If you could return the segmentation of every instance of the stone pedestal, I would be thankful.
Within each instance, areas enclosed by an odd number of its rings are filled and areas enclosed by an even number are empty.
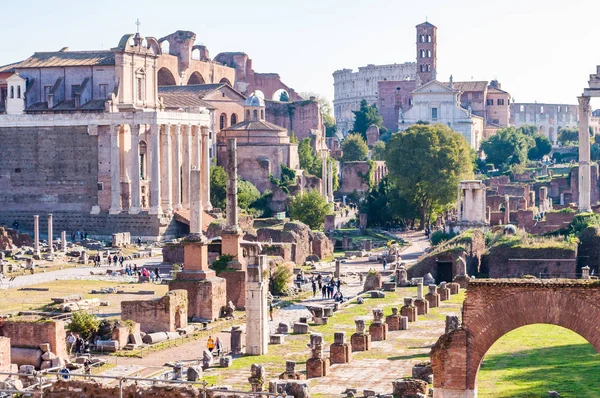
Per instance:
[[[299,322],[295,322],[293,326],[293,333],[296,334],[307,334],[309,330],[309,325],[306,323]]]
[[[387,324],[389,332],[390,331],[395,331],[400,330],[400,317],[398,313],[398,308],[393,306],[392,310],[392,314],[386,317],[385,322]]]
[[[346,336],[344,332],[335,332],[334,335],[334,343],[330,347],[330,360],[331,364],[343,363],[347,363],[351,361],[351,354],[352,350],[350,344],[346,342]]]
[[[404,316],[401,316],[400,319],[400,330],[408,330],[408,317]]]
[[[462,289],[466,289],[470,278],[468,275],[457,275],[454,279],[454,283],[457,283]]]
[[[371,337],[366,331],[366,323],[364,319],[355,319],[356,328],[356,332],[351,337],[351,346],[353,352],[358,351],[366,351],[370,350],[371,344]]]
[[[67,249],[67,242],[66,235],[66,231],[62,231],[61,234],[61,251],[64,253],[66,253]]]
[[[40,255],[39,242],[39,217],[38,215],[34,215],[34,255],[38,256]]]
[[[373,323],[369,326],[369,332],[372,341],[382,341],[387,339],[388,328],[387,324],[383,322],[383,310],[377,308],[373,309],[373,313],[374,319]]]
[[[418,298],[414,300],[414,304],[417,310],[417,314],[420,315],[424,315],[428,314],[429,306],[429,305],[428,301],[424,299],[425,298],[419,299]]]
[[[428,285],[429,291],[430,292],[425,295],[425,299],[428,301],[430,309],[431,308],[435,308],[440,306],[440,297],[438,293],[437,294],[437,289],[436,285]]]
[[[267,300],[268,284],[268,280],[264,278],[265,270],[267,266],[265,256],[258,256],[257,260],[257,264],[249,264],[247,270],[246,293],[246,353],[250,355],[265,355],[268,351],[268,343],[269,337]]]
[[[449,283],[446,285],[449,290],[451,295],[454,295],[459,293],[460,291],[460,286],[458,283],[454,282],[450,283]]]
[[[321,377],[325,376],[329,373],[329,369],[330,363],[329,359],[323,357],[323,344],[324,342],[322,334],[318,333],[314,333],[310,335],[311,358],[307,359],[306,366],[306,372],[307,378]]]
[[[441,282],[439,287],[436,290],[440,297],[440,301],[445,301],[449,299],[450,297],[450,290],[447,288],[446,283],[447,282]]]
[[[414,299],[412,298],[405,298],[404,301],[404,305],[401,309],[401,314],[402,316],[406,316],[408,318],[408,322],[416,322],[417,320],[417,309],[414,305]]]
[[[407,277],[407,272],[405,268],[401,265],[396,271],[395,273],[395,277],[396,285],[399,287],[405,287],[410,285],[410,284]]]
[[[279,376],[279,379],[284,380],[303,380],[306,378],[304,374],[301,373],[296,371],[296,362],[294,361],[286,361],[286,371]]]
[[[241,327],[239,326],[233,326],[231,330],[230,343],[231,354],[238,355],[242,353],[242,338],[243,332]]]

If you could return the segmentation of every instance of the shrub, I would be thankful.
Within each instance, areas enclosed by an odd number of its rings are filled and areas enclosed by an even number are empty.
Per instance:
[[[575,216],[571,222],[569,226],[569,233],[574,235],[579,236],[582,231],[591,226],[600,226],[600,214],[592,213],[580,213]]]
[[[233,255],[227,254],[223,254],[217,258],[210,267],[218,274],[223,271],[227,269],[228,265],[228,263],[234,259]]]
[[[98,331],[100,324],[100,320],[94,315],[88,312],[80,311],[72,314],[71,322],[68,327],[70,331],[80,334],[82,338],[87,339],[94,335]]]
[[[452,239],[456,234],[451,232],[447,233],[441,230],[434,231],[431,235],[430,239],[432,246],[436,246],[440,243]]]
[[[278,265],[275,269],[271,276],[271,282],[272,294],[279,295],[283,294],[286,290],[288,285],[292,281],[293,275],[292,271],[288,268],[282,265]]]

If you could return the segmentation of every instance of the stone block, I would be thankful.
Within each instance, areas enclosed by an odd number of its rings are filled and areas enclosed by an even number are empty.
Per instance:
[[[383,285],[383,289],[384,291],[393,292],[396,290],[396,283],[394,282],[385,282],[381,285]]]
[[[187,370],[187,381],[199,381],[202,376],[202,368],[198,366],[190,366]]]
[[[290,326],[288,322],[281,322],[278,324],[277,333],[280,334],[286,334],[290,333]]]
[[[39,345],[40,350],[45,353],[50,351],[51,347],[50,348],[50,344],[46,343],[43,343]]]
[[[406,378],[398,380],[392,382],[393,386],[393,395],[396,397],[418,397],[418,394],[423,394],[427,397],[429,390],[428,386],[426,382],[422,380],[410,378]]]
[[[352,351],[351,347],[349,343],[343,343],[341,344],[335,343],[330,346],[330,360],[331,364],[347,363],[351,361],[351,355]]]
[[[433,370],[430,362],[426,362],[428,363],[420,363],[413,366],[412,371],[412,378],[423,380],[423,381],[428,382],[429,379],[432,374],[433,376]]]
[[[435,308],[440,306],[440,295],[436,293],[435,294],[431,293],[427,293],[425,296],[425,298],[428,302],[429,304],[429,308]]]
[[[326,317],[331,317],[333,316],[334,308],[332,307],[324,307],[323,310],[323,316]]]
[[[388,331],[395,331],[400,330],[400,316],[396,314],[393,314],[386,317],[385,322],[386,323],[388,327]]]
[[[372,291],[370,292],[371,298],[385,298],[385,293],[381,291]]]
[[[229,355],[227,355],[219,358],[219,366],[222,367],[229,367],[231,366],[233,361],[233,357]]]
[[[324,325],[328,324],[328,318],[326,317],[313,317],[311,322],[317,325]]]
[[[352,352],[365,351],[370,350],[371,344],[371,335],[364,333],[356,333],[351,336],[351,342]]]
[[[454,282],[450,283],[449,283],[446,285],[449,290],[450,290],[450,294],[453,295],[458,294],[460,291],[460,286],[458,283]]]
[[[400,319],[400,330],[408,330],[408,317],[404,316],[401,316]]]
[[[388,329],[388,325],[385,323],[375,323],[375,322],[370,325],[369,329],[369,333],[372,341],[383,341],[387,339]]]
[[[307,334],[309,331],[309,325],[306,323],[295,322],[293,328],[294,335],[295,334]]]
[[[328,375],[329,371],[330,362],[328,358],[309,358],[306,362],[306,374],[307,378],[312,378],[323,377]]]
[[[428,314],[429,308],[429,304],[427,300],[423,299],[415,299],[414,304],[417,309],[417,314],[420,315],[424,315]]]
[[[440,301],[445,301],[449,299],[450,297],[450,290],[446,287],[446,283],[444,282],[442,282],[439,287],[437,287],[436,291],[437,293],[440,297]]]
[[[284,343],[285,335],[283,334],[273,334],[271,335],[270,336],[270,344],[282,344]]]

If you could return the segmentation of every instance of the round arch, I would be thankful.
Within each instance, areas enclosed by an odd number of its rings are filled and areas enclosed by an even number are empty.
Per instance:
[[[285,95],[287,95],[287,100],[285,100],[282,102],[288,102],[290,97],[289,93],[287,90],[283,89],[277,89],[273,94],[272,100],[277,101],[282,101],[282,96],[285,92]]]
[[[232,85],[230,81],[226,78],[222,78],[219,83],[224,84],[226,84],[230,86],[231,88],[232,86]]]
[[[205,80],[202,76],[198,71],[194,71],[196,72],[193,72],[188,80],[187,85],[194,85],[205,84]]]
[[[158,70],[157,76],[158,86],[169,86],[176,85],[176,81],[175,78],[169,69],[165,67],[162,68]]]
[[[254,94],[258,97],[264,100],[265,99],[265,95],[263,91],[256,89],[258,90],[254,90]]]

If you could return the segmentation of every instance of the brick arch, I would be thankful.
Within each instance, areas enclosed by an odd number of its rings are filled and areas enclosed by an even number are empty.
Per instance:
[[[188,80],[187,85],[198,85],[205,84],[205,80],[203,76],[197,71],[196,71],[191,74],[189,79]]]
[[[550,324],[560,326],[575,332],[587,340],[600,353],[600,335],[597,331],[600,312],[600,283],[580,280],[481,280],[468,283],[467,296],[463,306],[463,322],[461,328],[441,336],[430,353],[434,377],[434,398],[457,397],[477,397],[477,377],[481,362],[489,349],[499,338],[511,331],[527,325],[536,324]]]
[[[172,72],[166,67],[161,67],[157,73],[157,76],[158,86],[166,86],[177,85],[176,79],[175,78]]]

